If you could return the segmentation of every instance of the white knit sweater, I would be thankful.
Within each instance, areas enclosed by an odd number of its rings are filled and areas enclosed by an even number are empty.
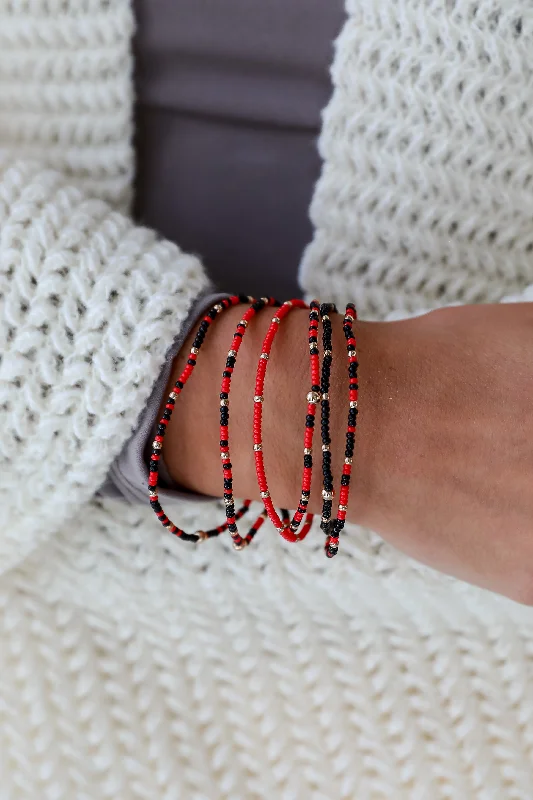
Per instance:
[[[0,800],[501,800],[530,800],[533,796],[533,611],[420,567],[366,530],[351,528],[337,560],[324,560],[318,534],[296,547],[284,543],[266,525],[254,546],[236,555],[225,538],[194,548],[164,535],[149,510],[93,496],[132,428],[162,364],[166,348],[206,280],[199,262],[126,219],[132,171],[130,49],[132,17],[128,0],[0,0],[0,308]],[[355,298],[364,316],[399,315],[447,302],[501,300],[506,294],[532,300],[533,256],[533,8],[521,0],[349,0],[347,23],[337,45],[333,99],[326,110],[321,145],[324,167],[311,210],[317,232],[302,265],[302,285],[325,299]],[[193,502],[174,511],[192,529],[201,522]],[[221,513],[202,506],[201,527]]]

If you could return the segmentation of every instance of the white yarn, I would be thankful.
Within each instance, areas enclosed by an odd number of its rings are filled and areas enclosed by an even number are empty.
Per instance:
[[[436,573],[408,559],[371,532],[351,527],[336,560],[325,561],[318,530],[297,547],[284,544],[269,525],[262,529],[253,547],[237,555],[226,538],[191,547],[163,533],[149,510],[110,500],[90,499],[142,407],[172,337],[205,280],[199,263],[61,181],[55,172],[25,163],[0,168],[0,550],[4,571],[0,578],[0,800],[413,800],[531,800],[533,781],[533,611]],[[336,93],[327,112],[322,147],[326,161],[314,208],[317,236],[304,265],[306,287],[341,301],[354,294],[367,313],[387,314],[399,296],[399,313],[413,306],[469,298],[473,284],[513,300],[533,278],[522,248],[531,200],[524,179],[518,203],[513,187],[525,163],[523,138],[529,110],[519,120],[515,100],[526,93],[525,78],[531,63],[531,13],[510,0],[500,12],[498,36],[484,23],[499,6],[490,0],[476,3],[478,23],[461,18],[475,3],[428,0],[350,3],[350,18],[337,46]],[[397,194],[397,215],[377,208],[374,224],[360,194],[372,190],[350,166],[357,155],[353,130],[374,114],[373,85],[393,100],[408,81],[380,74],[380,66],[409,45],[413,65],[438,56],[427,45],[437,26],[443,41],[481,42],[506,65],[522,58],[521,71],[498,72],[501,91],[513,84],[515,161],[503,150],[513,176],[505,193],[508,217],[496,214],[493,185],[478,197],[453,173],[461,213],[453,247],[465,254],[466,284],[452,259],[441,269],[446,237],[421,223],[420,236],[432,258],[416,257],[417,238],[406,226],[410,269],[404,282],[407,258],[397,245],[373,247],[379,231],[389,242],[400,242],[404,206],[421,208],[417,185],[381,181],[393,160],[398,174],[427,175],[428,183],[446,186],[446,170],[427,159],[415,170],[395,149],[372,162],[378,187],[387,185],[388,208]],[[30,38],[9,67],[0,47],[1,71],[50,55],[49,78],[42,83],[42,97],[53,94],[53,52],[35,44],[40,21],[73,27],[85,13],[87,51],[103,37],[98,15],[127,10],[122,2],[1,2],[0,40]],[[471,260],[461,226],[481,223],[481,207],[498,222],[497,240],[490,246],[474,236]],[[96,187],[101,163],[116,169],[83,139],[74,164],[86,163],[89,189]],[[201,510],[193,503],[171,511],[189,529],[220,519],[221,509]],[[365,80],[367,105],[360,91],[366,48],[375,47],[380,64]],[[469,61],[463,75],[473,86],[485,82],[493,73]],[[371,254],[368,276],[356,284],[357,246]],[[493,253],[505,241],[509,226],[517,236],[508,261]],[[510,10],[522,10],[521,35],[507,36]],[[489,138],[479,122],[479,148],[470,149],[479,168]],[[100,130],[113,130],[113,102],[100,117]],[[465,54],[450,46],[442,70]],[[485,111],[487,129],[508,124]],[[119,56],[110,36],[107,56],[113,64]],[[390,286],[379,281],[386,262],[391,272]],[[53,148],[45,136],[42,155],[47,164]],[[409,96],[423,106],[421,87]],[[359,152],[370,151],[370,132]],[[437,272],[445,295],[434,288]],[[425,96],[438,106],[438,92]]]
[[[130,0],[0,0],[0,149],[15,150],[19,156],[38,160],[61,171],[90,195],[106,200],[122,210],[126,210],[130,202],[133,171],[132,124],[132,65],[130,42],[133,29],[133,18]]]
[[[341,305],[349,295],[365,317],[384,317],[391,311],[409,312],[450,303],[493,302],[533,281],[533,107],[531,86],[533,78],[533,6],[520,0],[348,0],[349,19],[338,41],[333,71],[334,95],[325,113],[320,148],[325,163],[311,209],[316,233],[302,263],[301,282],[310,295],[329,296]]]
[[[182,254],[174,244],[158,240],[154,233],[136,226],[101,200],[86,200],[78,189],[63,185],[60,174],[25,163],[7,164],[0,172],[0,475],[0,573],[24,556],[66,520],[71,518],[104,482],[108,469],[132,430],[165,359],[166,351],[206,280],[198,259]]]

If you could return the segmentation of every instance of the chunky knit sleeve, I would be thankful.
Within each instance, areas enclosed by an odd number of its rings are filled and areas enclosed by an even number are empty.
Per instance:
[[[0,572],[12,566],[69,519],[74,527],[83,505],[104,482],[108,470],[132,432],[165,361],[166,353],[196,298],[208,285],[200,262],[148,230],[140,228],[102,201],[87,199],[79,189],[66,185],[58,173],[27,162],[4,162],[0,164]]]

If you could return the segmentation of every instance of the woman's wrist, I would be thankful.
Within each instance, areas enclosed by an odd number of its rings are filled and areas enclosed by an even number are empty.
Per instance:
[[[306,400],[311,383],[307,342],[309,319],[307,311],[296,309],[282,323],[274,344],[266,380],[263,413],[264,460],[272,496],[277,507],[296,508],[300,494]],[[204,494],[221,496],[223,489],[219,452],[219,396],[221,373],[234,331],[243,309],[237,307],[224,312],[210,331],[190,384],[181,397],[165,440],[165,462],[173,479],[182,487]],[[387,325],[359,322],[355,326],[357,336],[360,367],[360,409],[354,459],[350,520],[368,524],[372,517],[372,496],[379,492],[379,473],[383,467],[375,456],[383,450],[377,447],[378,437],[387,436],[388,413],[382,418],[381,410],[387,405],[381,395],[390,382],[383,378],[389,371]],[[233,376],[230,403],[231,454],[235,496],[259,499],[252,444],[252,427],[254,378],[263,338],[272,318],[272,311],[264,308],[248,328]],[[342,315],[334,315],[333,320],[333,361],[331,379],[331,447],[334,481],[338,485],[344,459],[348,388],[346,344],[342,330]],[[321,463],[320,440],[317,435],[314,447],[314,464],[310,511],[321,513]],[[173,366],[169,389],[183,368],[191,342],[187,342]]]

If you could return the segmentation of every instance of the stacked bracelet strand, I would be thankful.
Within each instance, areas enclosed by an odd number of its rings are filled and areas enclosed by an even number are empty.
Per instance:
[[[304,459],[304,472],[302,482],[302,491],[298,509],[292,522],[287,525],[287,516],[281,519],[277,513],[270,495],[264,466],[262,432],[262,408],[264,400],[264,385],[268,362],[273,342],[283,319],[294,308],[307,308],[306,304],[300,299],[284,302],[273,318],[263,342],[262,349],[257,368],[254,401],[253,430],[253,445],[258,485],[266,512],[279,533],[285,539],[292,542],[301,541],[307,534],[311,527],[313,515],[305,513],[309,500],[311,488],[311,475],[312,463]],[[316,329],[312,310],[310,317],[310,353],[318,358],[318,349],[315,341],[311,341],[312,337],[316,339]],[[316,403],[310,402],[308,397],[308,414],[306,418],[306,423],[309,416],[310,407],[314,409]],[[299,533],[298,528],[305,514],[305,523]],[[313,412],[310,428],[314,426],[314,414]],[[312,375],[319,376],[312,366]]]
[[[197,332],[184,369],[175,384],[166,402],[163,414],[158,425],[156,435],[153,442],[150,460],[148,487],[150,504],[162,525],[175,536],[185,541],[196,542],[217,536],[228,529],[228,522],[207,531],[198,531],[194,533],[188,533],[172,522],[165,513],[159,501],[158,488],[158,479],[159,467],[164,439],[177,400],[191,376],[196,365],[198,355],[203,343],[207,332],[218,315],[226,309],[244,302],[249,302],[254,299],[246,296],[234,295],[217,303],[206,313],[201,322]],[[248,511],[251,501],[246,499],[242,506],[235,515],[235,520],[239,519]]]
[[[333,356],[332,343],[332,327],[329,313],[336,313],[336,307],[332,304],[321,304],[320,309],[320,317],[322,324],[322,333],[323,353],[321,377],[321,427],[322,449],[322,470],[323,476],[321,528],[328,537],[331,529],[331,519],[334,494],[333,477],[331,463],[330,409],[330,398],[329,394],[331,370]]]
[[[260,515],[245,537],[241,536],[238,531],[233,490],[233,479],[229,440],[229,399],[232,377],[241,345],[249,323],[258,312],[267,306],[277,306],[281,305],[273,298],[266,297],[253,301],[237,325],[223,371],[220,392],[220,456],[222,464],[223,478],[223,496],[226,509],[227,527],[232,537],[234,549],[241,550],[249,544],[265,520],[266,514]]]
[[[353,330],[353,324],[357,317],[355,306],[350,302],[346,308],[343,324],[343,330],[346,341],[348,360],[349,394],[349,405],[346,434],[346,443],[345,456],[341,479],[337,517],[331,529],[331,534],[327,536],[325,544],[325,551],[328,558],[332,558],[337,554],[339,547],[339,537],[344,527],[348,506],[357,421],[358,407],[358,382],[357,375],[358,371],[357,350],[356,340]]]

